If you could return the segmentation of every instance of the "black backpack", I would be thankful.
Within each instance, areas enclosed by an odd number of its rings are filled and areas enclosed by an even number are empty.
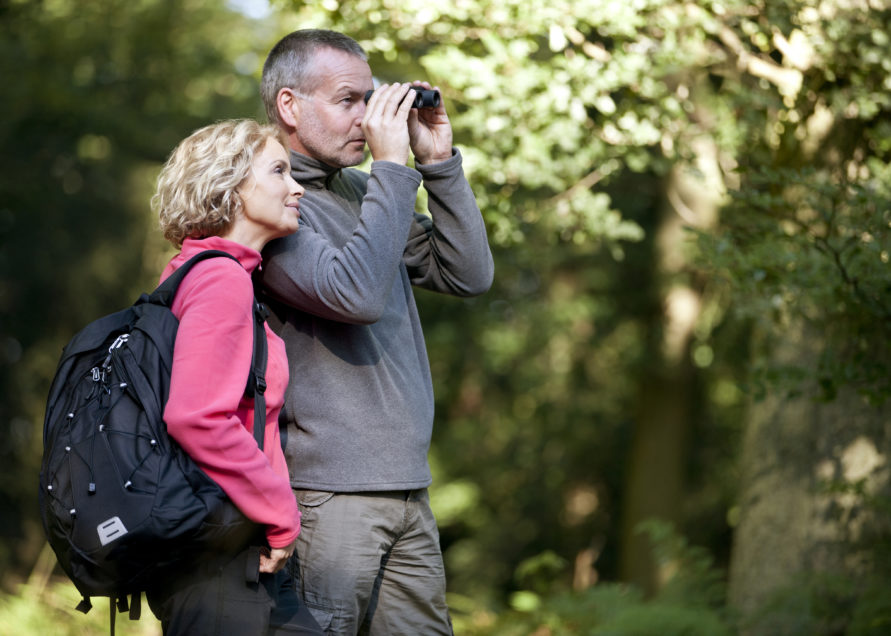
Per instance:
[[[110,596],[111,627],[114,632],[115,606],[137,620],[141,610],[141,592],[149,588],[154,578],[203,554],[242,550],[257,536],[258,526],[246,518],[223,492],[168,435],[161,415],[168,397],[174,344],[179,322],[169,308],[180,283],[195,262],[212,257],[234,257],[222,251],[210,250],[199,253],[181,266],[150,295],[143,294],[133,306],[94,321],[76,334],[64,349],[49,393],[43,432],[44,451],[40,476],[40,509],[46,534],[62,568],[84,597],[77,609],[87,613],[91,607],[90,596]],[[255,398],[254,437],[262,450],[265,424],[265,371],[266,363],[265,308],[255,301],[254,351],[246,394]]]

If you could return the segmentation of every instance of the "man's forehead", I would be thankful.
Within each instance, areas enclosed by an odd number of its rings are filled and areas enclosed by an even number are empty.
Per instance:
[[[333,81],[349,81],[354,78],[359,79],[370,78],[371,72],[368,63],[360,57],[331,48],[318,50],[311,62],[312,75],[322,81],[328,80]]]

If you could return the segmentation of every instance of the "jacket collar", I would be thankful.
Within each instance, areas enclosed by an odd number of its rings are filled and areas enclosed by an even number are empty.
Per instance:
[[[290,150],[291,175],[299,184],[308,189],[324,189],[330,184],[331,180],[339,176],[341,169],[330,166],[318,160],[292,150]]]
[[[224,251],[236,257],[245,270],[250,273],[260,265],[261,259],[260,253],[246,245],[217,236],[212,236],[198,239],[192,238],[185,238],[181,251],[171,261],[169,266],[178,267],[191,257],[199,252],[212,249]]]

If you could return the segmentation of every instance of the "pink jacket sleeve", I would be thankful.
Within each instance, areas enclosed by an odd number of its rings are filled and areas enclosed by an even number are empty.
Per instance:
[[[286,547],[295,539],[299,531],[299,513],[289,482],[281,449],[276,435],[270,435],[270,427],[277,430],[277,421],[266,422],[265,446],[273,461],[258,448],[252,436],[253,418],[252,402],[243,399],[253,347],[252,285],[250,277],[236,262],[220,258],[201,262],[192,269],[182,283],[174,301],[173,311],[181,319],[175,346],[169,399],[165,408],[165,418],[169,433],[193,459],[229,496],[235,504],[248,518],[267,527],[267,538],[272,548]]]

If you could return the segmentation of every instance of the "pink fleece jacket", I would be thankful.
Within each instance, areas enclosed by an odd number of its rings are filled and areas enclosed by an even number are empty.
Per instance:
[[[288,370],[284,342],[266,326],[268,353],[264,450],[260,451],[253,438],[253,401],[244,397],[253,347],[252,283],[250,274],[260,263],[260,254],[251,248],[219,237],[186,240],[180,253],[172,259],[162,273],[162,281],[190,257],[203,250],[220,249],[237,257],[241,265],[228,258],[207,259],[195,265],[182,282],[171,308],[180,322],[175,345],[170,392],[164,415],[170,435],[225,492],[247,517],[265,526],[269,545],[274,548],[286,547],[298,536],[300,524],[300,515],[290,484],[279,435],[278,418],[288,380]]]

